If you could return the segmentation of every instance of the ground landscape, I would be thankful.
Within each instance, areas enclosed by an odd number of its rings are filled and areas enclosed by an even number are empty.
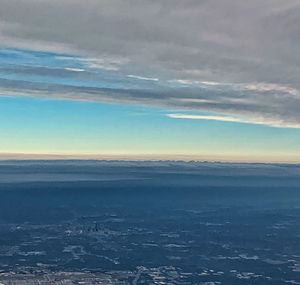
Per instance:
[[[0,284],[8,285],[17,284],[194,284],[300,284],[300,165],[237,164],[182,162],[152,162],[42,161],[38,162],[30,161],[18,162],[6,161],[0,163]]]

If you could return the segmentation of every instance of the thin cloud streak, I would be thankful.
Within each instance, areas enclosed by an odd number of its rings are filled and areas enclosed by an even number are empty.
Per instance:
[[[255,124],[266,125],[274,127],[283,128],[281,127],[288,128],[300,128],[300,124],[291,125],[282,123],[283,122],[277,121],[272,121],[274,122],[268,121],[251,121],[244,119],[234,117],[226,116],[201,115],[183,114],[178,114],[172,113],[174,114],[166,114],[167,117],[174,119],[178,119],[199,120],[209,120],[216,121],[229,122],[238,123]]]

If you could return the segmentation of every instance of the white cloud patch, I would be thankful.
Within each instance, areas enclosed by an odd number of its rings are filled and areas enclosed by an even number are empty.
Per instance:
[[[80,72],[84,72],[85,70],[86,69],[78,68],[74,68],[66,67],[65,70],[69,71]]]

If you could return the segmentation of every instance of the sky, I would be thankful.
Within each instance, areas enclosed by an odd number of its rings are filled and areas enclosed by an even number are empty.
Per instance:
[[[0,0],[0,158],[49,157],[69,158],[166,159],[278,162],[300,162],[300,61],[300,2],[296,0],[256,0],[248,1],[226,0],[221,1],[213,0],[85,0]]]

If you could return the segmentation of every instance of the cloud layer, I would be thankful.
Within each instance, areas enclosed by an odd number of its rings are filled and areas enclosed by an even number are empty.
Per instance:
[[[75,99],[143,104],[194,111],[213,112],[215,116],[229,116],[245,122],[262,123],[274,126],[300,127],[300,52],[300,2],[296,0],[256,0],[248,1],[226,0],[166,0],[162,1],[138,0],[89,0],[85,1],[73,0],[29,0],[25,1],[9,0],[2,0],[0,12],[0,42],[8,48],[16,47],[34,50],[55,51],[55,54],[32,53],[15,55],[13,61],[10,53],[9,61],[2,52],[1,63],[0,91],[2,95],[20,95],[51,96]]]

